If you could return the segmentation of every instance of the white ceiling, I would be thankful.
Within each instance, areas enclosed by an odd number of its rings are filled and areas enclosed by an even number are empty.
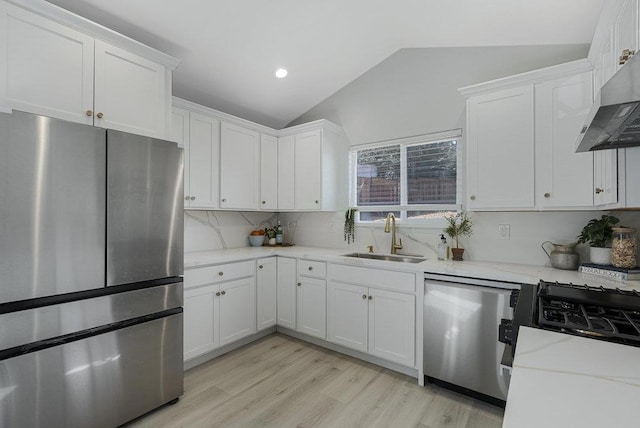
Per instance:
[[[182,63],[174,73],[174,95],[275,128],[281,128],[401,48],[416,47],[437,47],[580,44],[591,42],[603,0],[251,0],[212,1],[208,0],[47,0],[53,3],[181,59]],[[281,81],[272,74],[279,66],[289,69],[289,76]]]

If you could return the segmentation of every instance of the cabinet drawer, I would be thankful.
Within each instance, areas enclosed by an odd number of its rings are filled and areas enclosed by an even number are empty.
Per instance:
[[[184,287],[187,288],[226,281],[255,275],[255,265],[254,261],[244,261],[235,263],[185,270],[184,277]]]
[[[381,269],[340,265],[332,265],[330,269],[330,279],[341,282],[355,284],[370,287],[381,288],[411,293],[415,292],[415,273],[393,271]]]
[[[326,263],[322,262],[306,260],[298,260],[298,272],[300,276],[323,278],[327,277],[326,276]]]

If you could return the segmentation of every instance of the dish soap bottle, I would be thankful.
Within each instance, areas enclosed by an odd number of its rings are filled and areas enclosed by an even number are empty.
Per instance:
[[[448,247],[446,239],[442,233],[440,236],[441,241],[438,245],[438,260],[447,260],[448,258]]]
[[[280,223],[280,221],[278,221],[278,222],[275,233],[276,235],[276,245],[282,245],[283,243],[283,229]]]

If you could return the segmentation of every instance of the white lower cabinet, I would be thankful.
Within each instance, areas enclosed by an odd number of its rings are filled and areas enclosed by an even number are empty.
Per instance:
[[[335,343],[391,361],[412,367],[415,362],[415,296],[413,295],[371,288],[334,281],[329,281],[327,293],[328,297],[327,309],[328,317],[328,340]]]
[[[248,261],[193,269],[185,271],[184,310],[184,361],[189,360],[247,336],[256,332],[256,293],[255,262]]]
[[[316,337],[326,339],[326,280],[306,277],[300,277],[297,286],[297,331]]]
[[[257,329],[262,330],[276,325],[277,311],[277,257],[257,259],[256,285],[257,295]]]
[[[297,263],[295,258],[277,257],[277,325],[285,327],[294,330],[296,329],[296,293]]]

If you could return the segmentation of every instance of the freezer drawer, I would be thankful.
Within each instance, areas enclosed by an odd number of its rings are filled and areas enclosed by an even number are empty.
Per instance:
[[[177,314],[8,359],[0,362],[0,426],[7,428],[40,427],[74,427],[111,428],[124,423],[180,396],[183,392],[182,332],[183,326],[183,313]]]
[[[461,284],[439,281],[425,280],[425,289],[423,323],[424,345],[424,371],[427,376],[502,400],[506,400],[509,379],[509,375],[501,371],[500,362],[504,349],[504,344],[498,342],[498,327],[502,318],[510,318],[511,312],[509,305],[510,290],[483,286]]]
[[[183,273],[183,151],[175,143],[116,131],[107,130],[107,286],[178,276]]]

